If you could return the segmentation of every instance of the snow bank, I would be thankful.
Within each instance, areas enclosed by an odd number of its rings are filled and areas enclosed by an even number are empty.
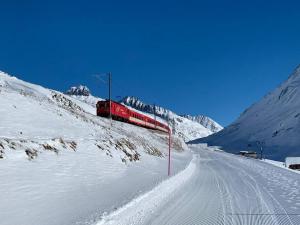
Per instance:
[[[296,164],[300,164],[300,157],[287,157],[285,161],[286,162],[286,166],[289,167],[291,165]]]
[[[152,190],[151,191],[140,196],[116,211],[108,215],[104,215],[101,221],[96,224],[98,225],[133,225],[144,224],[152,215],[155,212],[156,208],[168,199],[188,181],[193,175],[195,171],[196,167],[196,163],[199,159],[195,157],[190,163],[188,167],[173,177],[163,182]]]
[[[274,165],[274,166],[282,168],[292,172],[300,174],[300,171],[289,169],[286,165],[286,163],[279,161],[272,160],[266,159],[264,159],[263,162],[267,162],[266,163]]]

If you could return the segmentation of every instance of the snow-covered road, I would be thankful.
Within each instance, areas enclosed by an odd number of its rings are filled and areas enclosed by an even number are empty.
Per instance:
[[[109,224],[127,224],[188,225],[196,224],[207,225],[213,225],[224,224],[233,225],[237,224],[250,225],[267,225],[271,224],[286,225],[300,225],[300,175],[284,169],[257,160],[244,158],[221,152],[212,151],[205,147],[197,146],[191,147],[194,153],[193,168],[191,171],[191,165],[187,168],[188,172],[180,174],[183,176],[189,176],[189,179],[182,182],[179,174],[162,184],[152,191],[139,198],[143,201],[133,201],[128,205],[113,213],[104,217],[104,221]],[[167,189],[167,186],[178,184],[179,188]],[[169,197],[165,196],[169,189]],[[134,220],[128,219],[134,215]],[[153,205],[153,198],[156,203]],[[159,198],[160,194],[164,197]]]

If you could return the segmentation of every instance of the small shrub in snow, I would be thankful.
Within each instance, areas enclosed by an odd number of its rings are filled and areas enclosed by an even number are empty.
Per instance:
[[[140,155],[136,150],[136,146],[132,143],[126,139],[125,138],[121,138],[121,139],[116,141],[115,145],[116,149],[118,149],[122,151],[126,156],[126,157],[122,159],[122,163],[124,161],[123,159],[126,161],[126,158],[132,162],[133,161],[138,161],[140,156]]]
[[[99,144],[95,143],[95,144],[100,150],[104,150],[104,147]]]
[[[59,143],[63,146],[62,147],[66,149],[67,148],[66,144],[62,138],[60,138],[58,139]],[[56,141],[56,139],[55,139],[52,141]]]
[[[149,146],[146,151],[146,153],[149,153],[147,154],[155,156],[159,157],[163,157],[163,155],[161,151],[154,147]]]
[[[68,143],[71,149],[74,149],[72,150],[76,151],[77,145],[77,143],[73,141],[72,141]]]
[[[29,160],[35,159],[38,155],[38,151],[34,149],[26,149],[25,152],[27,155]]]
[[[58,149],[53,146],[52,146],[47,143],[46,144],[42,144],[42,146],[43,146],[45,150],[53,151],[58,154],[59,150],[58,152]]]
[[[16,150],[16,148],[17,144],[15,142],[11,141],[10,143],[9,141],[9,148],[14,149],[12,150]]]
[[[0,159],[3,159],[4,157],[4,151],[2,150],[0,150]]]
[[[61,94],[54,92],[52,92],[52,99],[55,100],[58,105],[64,108],[69,109],[76,111],[79,111],[84,112],[84,110],[79,106],[73,102],[72,101]]]

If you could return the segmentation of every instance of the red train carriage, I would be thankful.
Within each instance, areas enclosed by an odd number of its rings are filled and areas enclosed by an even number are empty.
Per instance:
[[[148,128],[153,129],[159,130],[164,132],[169,133],[170,130],[168,126],[153,119],[140,113],[134,111],[119,103],[113,101],[109,102],[109,100],[105,100],[107,101],[99,101],[97,104],[97,116],[108,117],[110,116],[110,111],[111,109],[111,113],[112,119],[121,121],[129,123]]]

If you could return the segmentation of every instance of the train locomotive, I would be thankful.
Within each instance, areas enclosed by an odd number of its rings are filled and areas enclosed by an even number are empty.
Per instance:
[[[166,125],[154,119],[142,114],[130,109],[127,107],[117,102],[108,100],[104,100],[106,101],[98,101],[96,106],[97,110],[97,116],[106,117],[112,116],[112,119],[132,124],[146,128],[151,129],[158,130],[163,132],[168,133],[170,132],[170,128]]]

